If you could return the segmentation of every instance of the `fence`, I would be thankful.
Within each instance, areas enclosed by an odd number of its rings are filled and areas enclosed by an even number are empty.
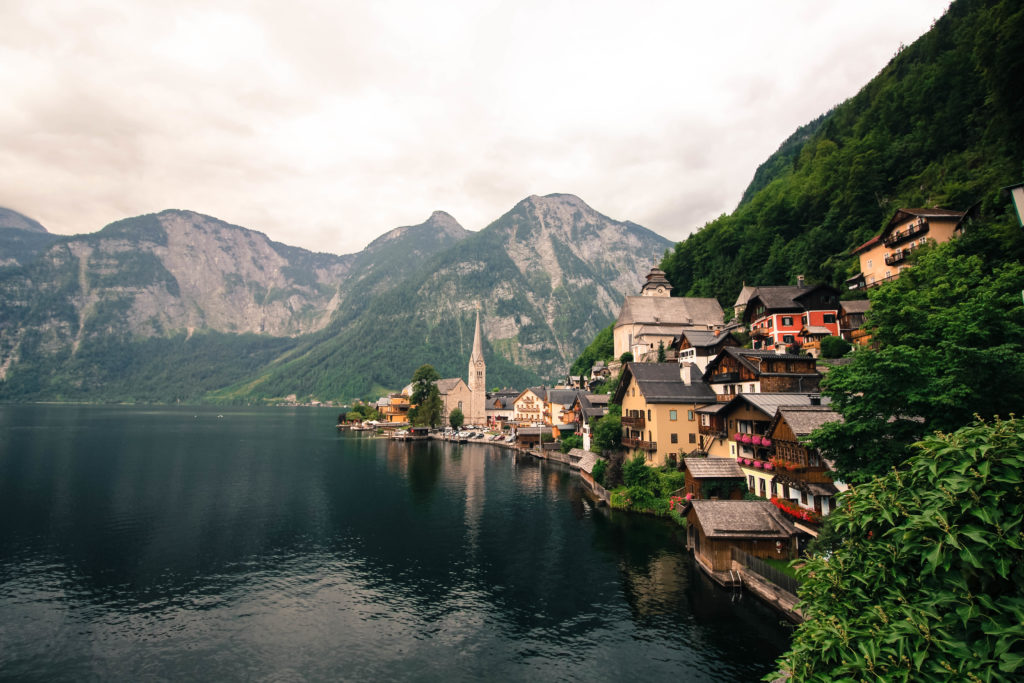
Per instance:
[[[733,561],[737,562],[763,578],[795,596],[799,587],[799,581],[760,559],[755,557],[732,545],[731,550],[731,557]]]

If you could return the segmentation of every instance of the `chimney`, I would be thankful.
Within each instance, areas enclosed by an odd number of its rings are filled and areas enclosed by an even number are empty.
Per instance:
[[[805,287],[805,276],[803,275],[797,275],[797,285],[800,289]]]
[[[692,368],[693,364],[689,362],[680,363],[680,375],[682,380],[686,386],[690,386],[692,382]]]

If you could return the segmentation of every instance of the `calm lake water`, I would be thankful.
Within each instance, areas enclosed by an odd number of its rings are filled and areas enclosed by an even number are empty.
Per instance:
[[[24,681],[291,680],[730,681],[759,680],[786,647],[791,633],[778,616],[749,595],[735,595],[708,582],[684,549],[682,531],[664,521],[595,509],[568,468],[487,446],[426,443],[407,445],[335,432],[336,411],[308,409],[210,409],[0,406],[0,679]]]

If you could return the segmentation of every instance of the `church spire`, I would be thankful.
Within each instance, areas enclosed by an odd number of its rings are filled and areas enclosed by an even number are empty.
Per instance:
[[[483,361],[482,342],[479,309],[476,315],[475,333],[470,362]]]

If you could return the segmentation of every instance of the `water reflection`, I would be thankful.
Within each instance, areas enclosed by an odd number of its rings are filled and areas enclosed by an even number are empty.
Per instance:
[[[158,677],[291,677],[478,678],[500,670],[505,678],[667,677],[688,666],[694,680],[757,679],[784,645],[786,635],[764,611],[702,582],[672,525],[595,509],[568,468],[486,446],[396,442],[334,433],[330,411],[223,411],[224,417],[193,411],[0,407],[0,632],[15,636],[0,655],[0,670],[16,674],[137,678],[155,665]],[[760,646],[736,658],[737,634],[756,634]],[[166,642],[160,652],[140,659],[137,642]],[[53,657],[43,659],[39,643],[55,643]],[[40,661],[51,661],[54,668],[39,673]],[[24,622],[32,626],[15,633],[10,626]]]

